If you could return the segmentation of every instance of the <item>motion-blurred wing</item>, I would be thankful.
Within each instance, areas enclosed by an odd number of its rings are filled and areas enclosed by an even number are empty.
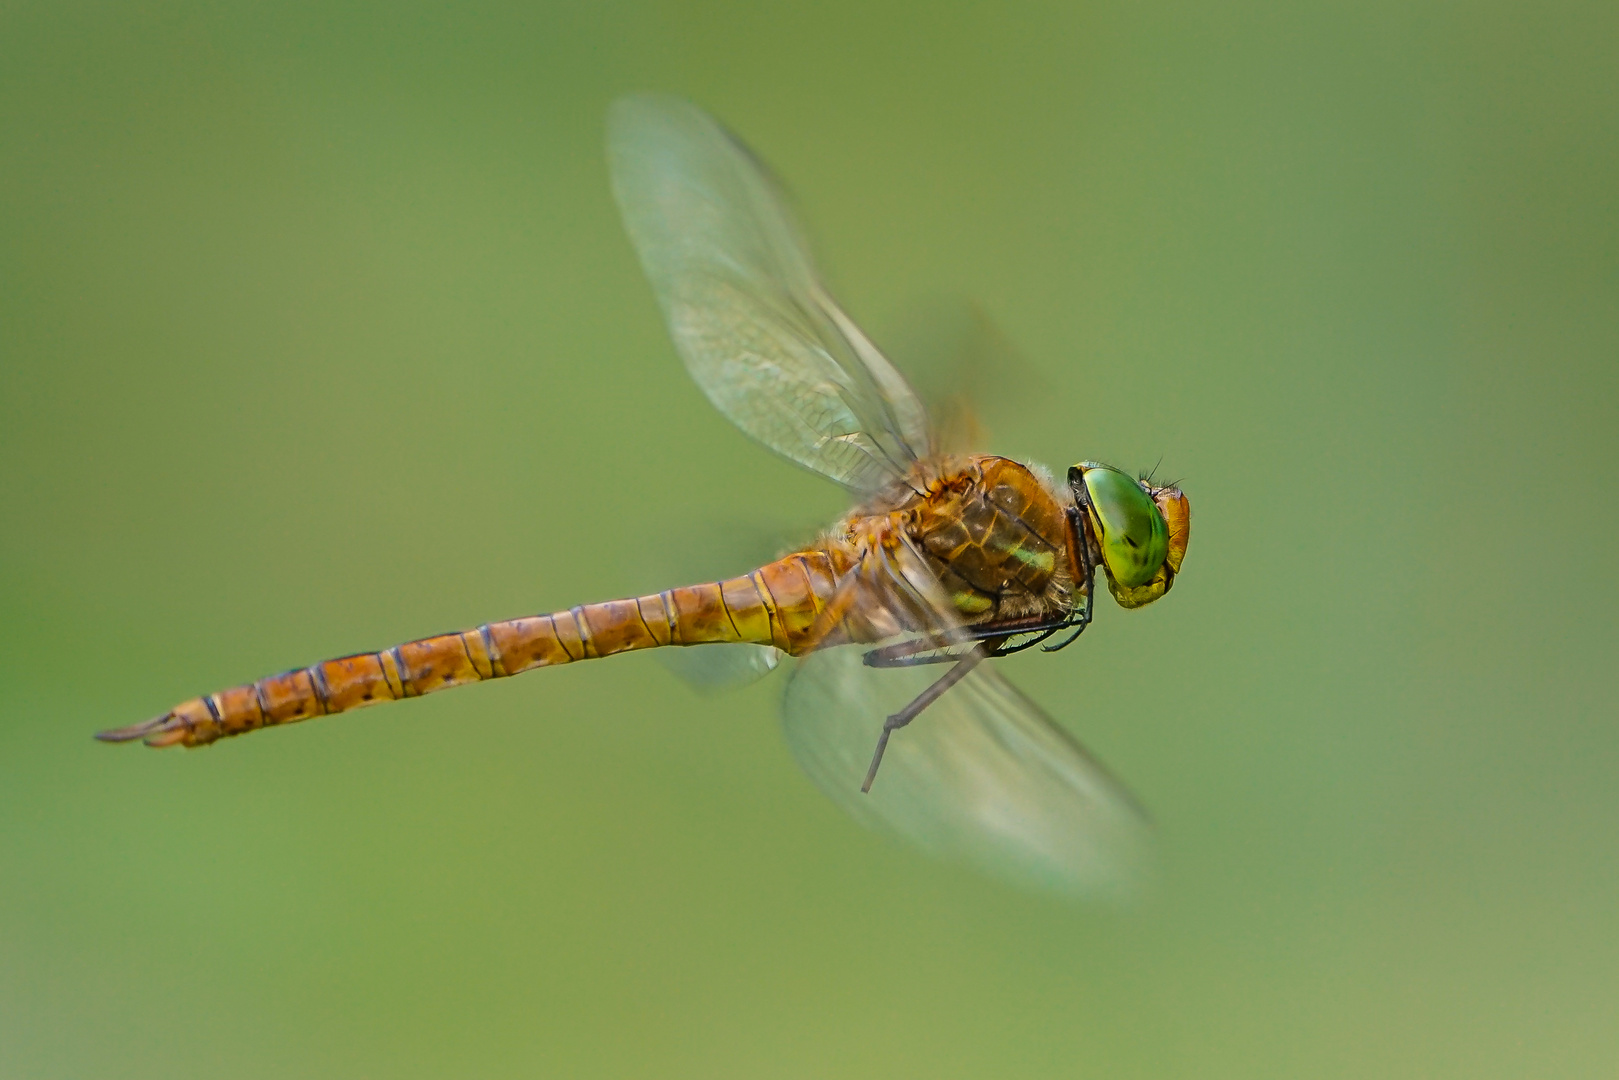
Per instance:
[[[747,643],[710,643],[697,648],[659,648],[656,653],[665,666],[699,693],[712,694],[738,689],[768,676],[779,664],[784,654],[772,647]]]
[[[1134,800],[1095,759],[985,662],[893,736],[869,795],[859,790],[885,717],[898,710],[948,669],[943,665],[881,669],[865,666],[860,647],[844,646],[813,654],[793,672],[784,707],[786,737],[795,758],[820,788],[863,823],[894,833],[937,856],[962,861],[1017,884],[1108,899],[1125,899],[1137,891],[1149,866],[1150,827]]]
[[[905,380],[839,308],[820,283],[801,233],[773,180],[758,160],[711,117],[687,101],[663,96],[633,96],[616,101],[609,114],[607,146],[614,191],[628,231],[662,307],[673,338],[688,369],[710,400],[746,433],[794,461],[860,492],[880,487],[930,450],[925,409]]]

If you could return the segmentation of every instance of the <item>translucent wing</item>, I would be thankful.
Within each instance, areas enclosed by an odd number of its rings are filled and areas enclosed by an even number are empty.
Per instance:
[[[968,863],[1015,884],[1122,901],[1137,891],[1149,866],[1150,827],[1134,800],[1091,755],[985,662],[893,736],[871,791],[863,795],[860,788],[886,715],[897,711],[947,670],[944,665],[881,669],[865,666],[859,646],[843,646],[814,654],[798,666],[788,686],[784,710],[786,738],[796,759],[821,789],[863,823],[898,835],[937,856]]]
[[[663,648],[655,652],[670,670],[700,693],[711,694],[740,688],[767,676],[776,668],[784,654],[772,647],[746,643],[716,644],[710,643],[697,648]]]
[[[758,160],[711,117],[687,101],[663,96],[635,96],[616,101],[609,114],[607,147],[614,191],[627,229],[658,298],[675,343],[690,373],[712,402],[744,432],[792,460],[860,492],[880,487],[930,450],[925,410],[909,385],[836,304],[821,285],[801,233],[773,180]]]

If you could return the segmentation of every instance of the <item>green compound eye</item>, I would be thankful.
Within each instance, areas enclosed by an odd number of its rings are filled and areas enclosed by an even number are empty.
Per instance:
[[[1087,462],[1079,465],[1089,499],[1092,522],[1096,526],[1108,571],[1118,585],[1132,589],[1151,581],[1165,561],[1168,551],[1168,528],[1162,513],[1152,499],[1132,477],[1110,466]]]

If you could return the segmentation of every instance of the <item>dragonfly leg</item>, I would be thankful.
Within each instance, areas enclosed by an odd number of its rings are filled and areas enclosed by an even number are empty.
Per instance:
[[[982,649],[975,647],[957,660],[955,665],[902,709],[886,718],[869,768],[861,789],[863,793],[869,793],[892,733],[908,724],[928,706],[973,670],[986,657]]]
[[[1081,635],[1088,625],[1089,620],[1085,619],[1078,622],[1072,634],[1056,644],[1041,647],[1043,652],[1054,652],[1059,651],[1071,644]],[[1052,635],[1048,634],[1020,648],[1039,643]]]
[[[1071,613],[1068,625],[1073,627],[1073,633],[1056,644],[1042,646],[1042,652],[1054,652],[1059,651],[1076,641],[1088,626],[1092,617],[1095,589],[1095,564],[1092,558],[1089,541],[1090,533],[1086,520],[1077,506],[1068,510],[1067,515],[1070,526],[1070,553],[1079,556],[1073,568],[1077,579],[1084,582],[1083,601],[1077,610]],[[1024,648],[1045,640],[1048,635],[1019,648]]]
[[[868,650],[862,660],[868,666],[881,668],[914,666],[922,664],[956,662],[965,655],[966,649],[955,646],[975,647],[978,643],[985,643],[986,654],[991,657],[1010,655],[1042,643],[1059,631],[1074,626],[1073,616],[1055,620],[1023,620],[994,623],[942,633],[932,634]],[[1008,645],[1011,638],[1036,635],[1028,640]]]
[[[872,649],[864,654],[863,661],[866,666],[882,668],[908,666],[919,664],[952,662],[961,658],[962,652],[959,646],[973,647],[983,636],[969,631],[957,631],[945,634],[933,634]]]
[[[1011,645],[1009,636],[996,641],[991,645],[989,655],[993,657],[998,657],[1010,655],[1023,651],[1047,640],[1061,629],[1065,628],[1068,624],[1064,623],[1037,631],[1029,631],[1036,635],[1026,641]]]
[[[956,646],[974,646],[983,642],[987,656],[1012,656],[1045,641],[1060,630],[1066,630],[1073,625],[1073,615],[1066,615],[1060,619],[1035,620],[1029,619],[994,623],[926,635],[868,650],[863,658],[867,667],[913,667],[917,664],[953,664],[967,654],[967,650]],[[1010,639],[1034,634],[1028,641],[1009,644]]]

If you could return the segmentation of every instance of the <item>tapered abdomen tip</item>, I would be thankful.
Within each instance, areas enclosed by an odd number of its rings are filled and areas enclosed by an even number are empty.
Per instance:
[[[129,726],[96,732],[94,737],[101,742],[120,743],[142,740],[148,745],[157,748],[171,746],[184,740],[187,733],[182,721],[171,712],[144,722]]]

